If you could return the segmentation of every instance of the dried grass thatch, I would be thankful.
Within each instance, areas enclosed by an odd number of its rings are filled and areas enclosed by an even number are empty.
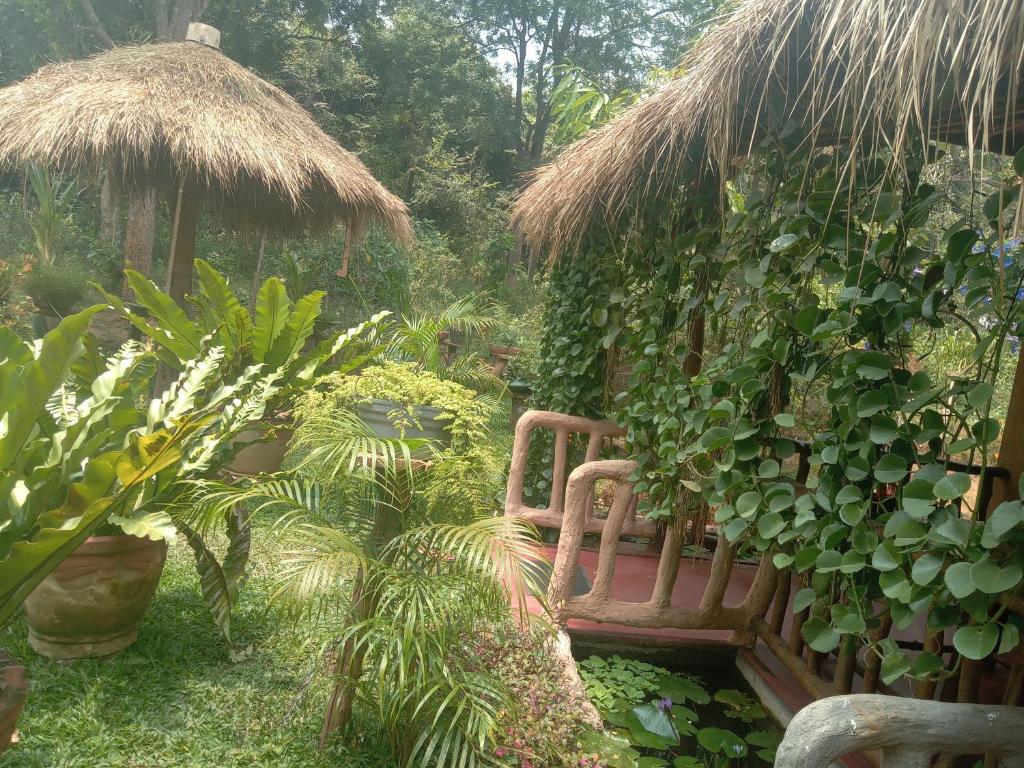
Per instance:
[[[1024,2],[1020,0],[743,0],[714,27],[682,62],[681,75],[605,126],[563,151],[555,161],[537,170],[515,205],[513,223],[531,247],[555,254],[576,246],[592,225],[614,226],[667,190],[702,179],[727,178],[737,157],[745,155],[766,129],[794,121],[806,148],[840,144],[851,157],[889,147],[897,167],[910,140],[920,137],[1009,153],[1024,146],[1024,99],[1020,99],[1024,58]]]
[[[408,239],[411,231],[406,205],[376,180],[358,158],[338,145],[293,98],[214,49],[191,41],[116,48],[88,59],[50,65],[24,80],[0,91],[0,162],[23,165],[31,162],[70,169],[106,167],[113,170],[126,184],[156,185],[173,193],[182,179],[234,229],[249,228],[283,234],[345,222],[358,232],[377,222],[401,239]]]

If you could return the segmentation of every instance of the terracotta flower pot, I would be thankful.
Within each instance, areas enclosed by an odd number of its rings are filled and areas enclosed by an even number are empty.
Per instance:
[[[268,441],[258,441],[265,431],[261,429],[246,430],[238,434],[237,441],[251,443],[236,454],[228,468],[233,474],[252,475],[277,472],[281,467],[294,431],[290,429],[278,427],[275,431],[275,439]]]
[[[492,370],[495,376],[501,377],[504,373],[509,361],[520,353],[521,350],[517,347],[493,344],[489,344],[489,352]]]
[[[65,659],[110,655],[136,642],[143,615],[155,592],[163,569],[167,551],[167,542],[122,535],[91,537],[70,555],[33,591],[25,602],[30,645],[46,657]]]
[[[16,730],[17,721],[24,706],[28,683],[26,671],[23,666],[12,664],[0,668],[0,755],[10,746]],[[8,661],[5,657],[0,659],[0,663]]]

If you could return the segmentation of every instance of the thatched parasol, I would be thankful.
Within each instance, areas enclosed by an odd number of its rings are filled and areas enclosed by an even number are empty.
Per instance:
[[[554,255],[576,246],[592,225],[611,227],[667,190],[702,179],[729,178],[732,163],[762,137],[765,130],[791,122],[808,147],[841,144],[850,155],[890,146],[896,164],[913,135],[1007,153],[1024,146],[1024,4],[1019,0],[743,0],[713,28],[682,62],[682,74],[599,130],[566,149],[555,161],[539,169],[516,203],[512,224],[532,247]]]
[[[406,205],[378,182],[356,156],[340,147],[293,98],[219,52],[219,33],[206,25],[192,24],[188,41],[117,48],[88,59],[46,66],[23,81],[0,91],[0,162],[22,165],[32,163],[70,169],[107,168],[126,186],[155,186],[169,194],[175,221],[171,264],[168,270],[168,288],[178,300],[190,289],[196,224],[201,203],[215,210],[228,227],[282,235],[343,222],[358,233],[377,222],[399,239],[408,239],[411,231]]]

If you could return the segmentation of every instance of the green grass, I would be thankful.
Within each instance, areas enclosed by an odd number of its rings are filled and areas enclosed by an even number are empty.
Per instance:
[[[318,768],[393,767],[370,722],[358,722],[352,732],[370,736],[338,742],[322,754],[316,747],[329,682],[319,675],[308,681],[320,655],[318,642],[270,608],[271,569],[276,559],[267,528],[254,530],[253,556],[254,572],[242,595],[233,630],[242,645],[252,644],[252,654],[238,664],[232,661],[201,600],[189,549],[179,542],[172,547],[158,593],[146,615],[137,644],[109,658],[60,663],[41,658],[27,644],[24,621],[15,619],[0,634],[0,646],[28,667],[32,687],[19,725],[21,741],[0,758],[0,768]]]

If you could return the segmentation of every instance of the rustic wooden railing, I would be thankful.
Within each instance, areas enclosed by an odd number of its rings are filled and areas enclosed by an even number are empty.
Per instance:
[[[525,517],[539,526],[558,529],[560,534],[547,600],[561,623],[575,618],[645,628],[675,628],[687,630],[729,630],[734,644],[751,646],[760,641],[784,666],[813,699],[853,693],[911,694],[914,698],[977,703],[984,664],[959,658],[942,631],[931,631],[923,621],[914,630],[893,634],[892,620],[884,617],[874,636],[876,642],[890,636],[904,649],[933,651],[947,660],[948,673],[942,683],[927,680],[916,682],[912,689],[897,691],[882,684],[879,655],[862,647],[849,636],[833,654],[820,654],[806,647],[801,632],[808,611],[794,613],[791,600],[802,584],[797,576],[777,572],[767,556],[761,559],[746,595],[738,604],[725,605],[725,595],[736,564],[736,549],[719,539],[712,556],[700,602],[684,606],[673,604],[673,592],[683,559],[682,526],[668,526],[653,587],[646,601],[628,602],[614,598],[611,590],[621,538],[650,537],[657,533],[651,522],[638,518],[631,477],[635,463],[620,459],[599,459],[603,451],[623,433],[614,423],[531,410],[522,417],[517,428],[506,502],[506,514]],[[554,448],[549,505],[543,508],[526,505],[523,498],[530,440],[538,429],[554,432]],[[586,534],[599,534],[598,558],[593,586],[585,595],[572,594]],[[1024,665],[1018,656],[994,663],[1003,664],[1002,700],[1006,705],[1018,704],[1024,691]],[[606,517],[595,516],[595,486],[603,481],[615,487]],[[1007,474],[1005,469],[988,467],[979,490],[979,500],[990,498],[992,481]],[[799,486],[808,478],[807,446],[798,446],[799,460],[794,479]],[[570,468],[570,443],[586,444],[582,465]],[[1003,598],[1008,610],[1024,614],[1020,599]],[[951,469],[978,474],[981,468],[956,465]]]
[[[934,756],[988,755],[986,765],[1003,764],[1017,766],[1024,764],[1024,708],[915,701],[911,699],[873,695],[849,695],[826,698],[809,705],[795,715],[777,752],[775,768],[827,768],[839,758],[849,754],[881,750],[881,768],[929,768]]]
[[[723,604],[735,560],[735,548],[725,545],[716,547],[703,594],[696,608],[673,604],[672,597],[683,556],[680,528],[668,527],[651,596],[645,602],[629,602],[613,599],[611,592],[619,543],[622,537],[655,536],[655,527],[648,521],[636,518],[636,500],[630,478],[636,464],[623,460],[597,460],[606,441],[622,435],[621,429],[611,422],[601,422],[549,412],[529,411],[518,422],[506,501],[506,514],[523,517],[538,525],[561,529],[558,547],[547,598],[560,622],[575,618],[647,628],[666,628],[730,630],[739,638],[752,637],[754,623],[763,616],[775,592],[775,570],[768,559],[763,560],[743,601],[733,606]],[[555,437],[550,505],[544,509],[527,506],[523,500],[527,460],[532,434],[539,429],[553,430]],[[589,533],[600,534],[598,562],[593,587],[584,595],[571,594],[584,536]],[[614,483],[613,499],[605,518],[594,517],[595,485],[601,480]],[[568,472],[569,439],[573,435],[586,436],[585,463]]]
[[[624,430],[611,421],[599,421],[551,412],[531,410],[524,413],[517,423],[506,497],[506,514],[527,518],[539,527],[563,529],[568,474],[573,468],[569,466],[570,444],[571,440],[587,441],[582,465],[596,461],[613,439],[624,436]],[[523,499],[529,453],[534,433],[541,430],[548,430],[554,434],[554,455],[551,469],[550,498],[546,508],[528,506]],[[655,527],[648,521],[635,519],[636,503],[631,494],[627,518],[623,522],[622,535],[649,537],[655,535]],[[588,496],[582,508],[584,533],[601,533],[606,521],[595,516],[593,498]]]

